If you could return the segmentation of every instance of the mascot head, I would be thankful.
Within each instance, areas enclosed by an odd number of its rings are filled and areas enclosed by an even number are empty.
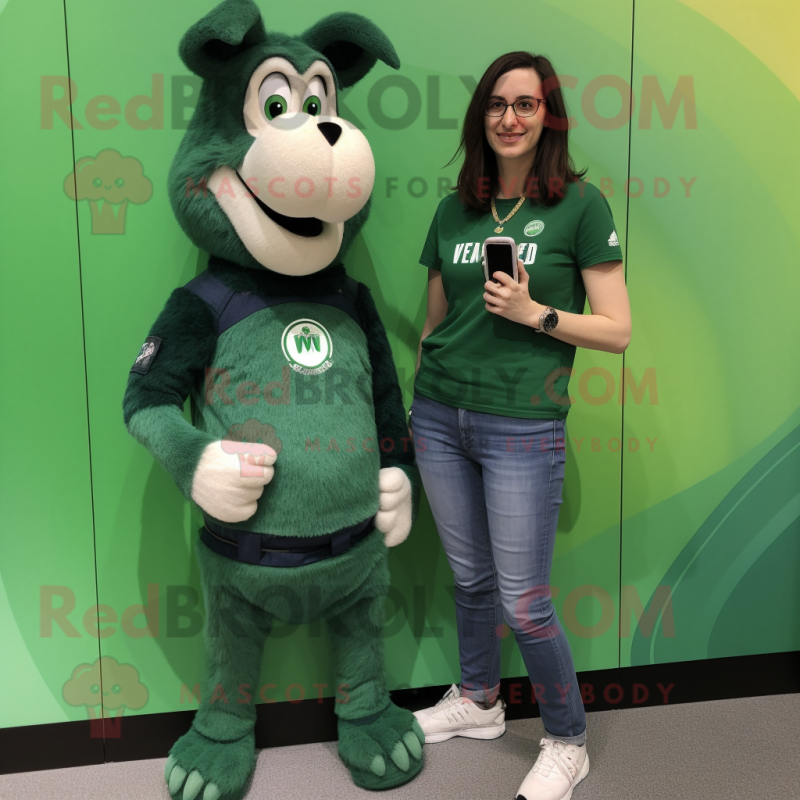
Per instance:
[[[196,108],[169,172],[170,203],[181,226],[193,243],[211,254],[245,266],[296,276],[309,275],[339,262],[366,219],[375,171],[371,148],[361,132],[337,115],[337,93],[363,79],[378,59],[396,69],[400,62],[390,41],[372,22],[354,13],[336,13],[325,18],[297,37],[266,31],[254,0],[225,0],[186,32],[179,49],[182,62],[203,80]]]

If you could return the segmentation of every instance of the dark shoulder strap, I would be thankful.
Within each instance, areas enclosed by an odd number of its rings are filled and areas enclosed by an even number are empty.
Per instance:
[[[345,282],[342,292],[346,299],[355,306],[358,293],[358,281],[348,275]]]
[[[226,286],[206,270],[183,286],[205,302],[212,308],[218,321],[236,292]]]
[[[263,299],[253,294],[230,289],[207,270],[187,283],[184,287],[206,302],[213,310],[217,320],[217,336],[259,310],[290,302],[317,303],[335,307],[347,314],[358,324],[363,327],[355,306],[355,302],[358,290],[358,282],[348,275],[343,289],[337,292],[324,295],[305,296],[299,295],[283,295]]]

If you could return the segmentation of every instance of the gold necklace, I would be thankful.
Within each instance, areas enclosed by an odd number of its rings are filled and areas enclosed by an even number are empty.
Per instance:
[[[522,205],[527,198],[524,194],[509,215],[504,218],[506,219],[500,220],[496,209],[494,196],[491,199],[491,208],[494,219],[499,225],[494,229],[497,234],[502,233],[504,224],[513,216]]]

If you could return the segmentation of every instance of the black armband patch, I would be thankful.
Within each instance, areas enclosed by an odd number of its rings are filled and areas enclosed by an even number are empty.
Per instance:
[[[162,341],[159,337],[149,335],[146,339],[130,371],[135,372],[143,375],[147,374],[157,353]]]

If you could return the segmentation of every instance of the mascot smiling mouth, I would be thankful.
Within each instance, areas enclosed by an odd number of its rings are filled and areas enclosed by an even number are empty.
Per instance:
[[[264,214],[278,225],[293,234],[305,237],[313,237],[318,236],[322,233],[323,227],[322,221],[314,217],[304,217],[298,218],[286,216],[272,209],[256,196],[240,175],[237,169],[236,174],[241,183]]]

